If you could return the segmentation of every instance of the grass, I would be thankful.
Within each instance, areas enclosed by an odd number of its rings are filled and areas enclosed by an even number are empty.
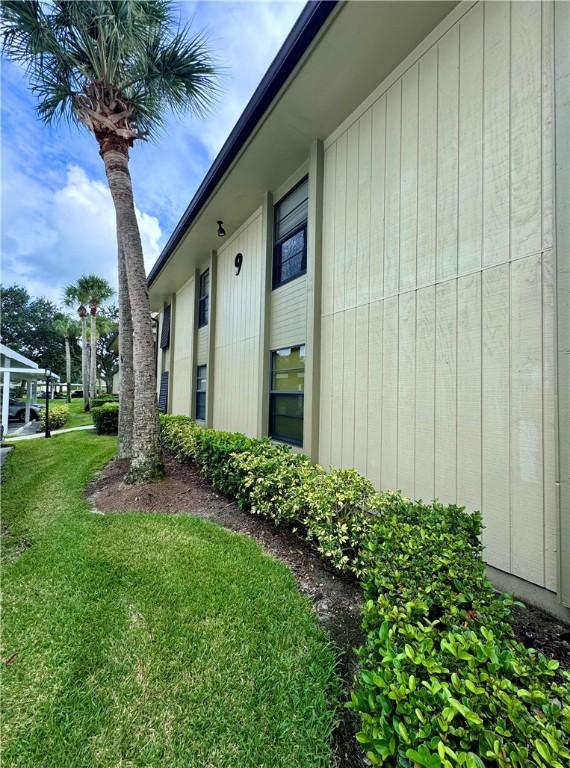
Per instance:
[[[309,768],[330,764],[330,734],[335,720],[331,703],[336,691],[334,659],[307,600],[301,595],[288,568],[264,555],[254,541],[191,517],[133,513],[103,516],[90,513],[82,492],[92,473],[114,455],[115,439],[81,431],[19,445],[10,457],[3,495],[3,526],[9,530],[4,543],[3,636],[2,757],[6,766],[16,767],[227,768]]]
[[[65,429],[81,426],[93,424],[92,418],[89,412],[84,412],[83,407],[83,398],[72,398],[69,407],[69,414],[65,425]]]

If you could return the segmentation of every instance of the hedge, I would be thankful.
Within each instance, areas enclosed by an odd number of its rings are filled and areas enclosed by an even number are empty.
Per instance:
[[[557,672],[558,663],[516,642],[509,622],[511,598],[496,593],[486,576],[480,546],[481,514],[468,514],[459,506],[413,502],[398,492],[376,493],[370,482],[352,470],[325,471],[306,457],[269,442],[200,427],[186,417],[161,416],[162,445],[183,461],[195,461],[216,489],[236,500],[240,507],[296,528],[338,569],[356,574],[364,591],[363,627],[366,640],[359,652],[360,669],[350,705],[360,714],[362,727],[358,737],[372,765],[437,768],[495,766],[532,766],[562,768],[570,762],[570,674]]]
[[[91,413],[94,425],[98,434],[118,434],[118,420],[119,408],[118,404],[112,402],[108,402],[103,405],[91,408]]]
[[[54,405],[50,400],[49,411],[49,426],[50,430],[56,430],[64,427],[68,416],[69,410],[68,405]],[[39,413],[39,423],[40,431],[45,430],[46,426],[46,411],[43,407]]]
[[[107,394],[103,394],[96,397],[91,400],[91,408],[101,407],[107,403],[118,403],[119,401],[118,395]]]

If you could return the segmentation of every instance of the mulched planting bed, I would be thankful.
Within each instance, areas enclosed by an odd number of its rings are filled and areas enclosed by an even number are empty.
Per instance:
[[[339,660],[339,671],[348,692],[352,684],[357,665],[354,650],[364,640],[360,628],[362,597],[361,589],[351,577],[338,574],[321,559],[310,546],[291,531],[283,527],[277,528],[267,520],[240,510],[235,504],[212,489],[194,465],[180,463],[171,456],[165,456],[166,478],[160,482],[134,486],[125,484],[123,480],[127,468],[126,461],[112,460],[88,487],[87,496],[94,512],[111,513],[134,511],[174,514],[190,514],[215,522],[232,531],[249,535],[257,541],[268,554],[286,563],[295,576],[301,589],[312,600],[319,622],[336,646]],[[360,729],[357,714],[343,707],[339,712],[340,721],[335,734],[335,753],[338,768],[360,768],[367,765],[354,734]]]
[[[362,593],[354,579],[337,573],[322,560],[311,546],[286,527],[277,528],[269,521],[241,510],[231,501],[217,493],[203,477],[196,465],[180,463],[168,454],[165,458],[166,477],[162,482],[131,487],[123,482],[127,467],[125,462],[115,460],[109,463],[88,488],[88,498],[94,511],[102,513],[127,511],[158,512],[169,514],[191,514],[217,523],[230,530],[248,535],[256,539],[267,553],[286,563],[294,574],[302,591],[312,599],[319,622],[336,646],[339,658],[339,671],[349,692],[357,666],[354,649],[360,645],[363,638],[360,628]],[[514,607],[512,624],[517,637],[522,643],[558,660],[562,668],[570,669],[570,627],[535,608]],[[358,768],[368,765],[355,738],[359,725],[356,714],[343,708],[339,713],[340,721],[334,738],[337,768]]]
[[[528,647],[536,649],[548,657],[558,660],[561,668],[570,669],[570,626],[547,614],[531,606],[514,606],[512,610],[512,625],[518,640]]]

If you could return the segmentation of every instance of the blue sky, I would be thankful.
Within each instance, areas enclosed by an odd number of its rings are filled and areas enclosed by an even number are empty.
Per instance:
[[[24,284],[32,295],[45,296],[59,303],[65,286],[85,272],[96,272],[116,284],[116,247],[114,213],[96,143],[87,131],[62,125],[47,127],[36,118],[34,98],[29,94],[25,77],[19,68],[10,62],[2,61],[2,127],[1,138],[2,164],[2,284]],[[150,269],[181,214],[302,9],[304,2],[269,0],[262,2],[227,2],[212,0],[205,2],[178,2],[182,20],[191,21],[193,30],[206,32],[219,64],[224,68],[221,95],[211,114],[204,120],[170,117],[157,143],[138,143],[131,153],[131,170],[147,268]]]

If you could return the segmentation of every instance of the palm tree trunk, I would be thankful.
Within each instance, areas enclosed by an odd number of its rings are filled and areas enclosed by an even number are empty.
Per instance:
[[[69,338],[65,337],[66,366],[67,396],[67,402],[70,403],[71,399],[71,356]]]
[[[154,345],[148,292],[141,239],[135,212],[131,180],[128,165],[128,142],[115,136],[108,136],[101,140],[101,151],[109,184],[115,207],[117,223],[117,231],[124,258],[133,331],[134,402],[132,460],[127,478],[128,482],[142,482],[163,474],[160,443],[158,411],[156,399],[156,377],[154,363]]]
[[[118,459],[128,459],[132,457],[133,447],[134,384],[133,357],[133,331],[126,268],[123,249],[118,237],[118,292],[119,314],[119,415],[118,434]]]
[[[89,411],[90,409],[91,392],[90,389],[90,376],[91,354],[92,352],[90,340],[87,344],[86,353],[86,371],[87,393],[87,403],[86,410]]]
[[[88,347],[87,338],[86,317],[82,316],[81,319],[82,347],[82,377],[83,395],[84,409],[85,411],[89,410],[89,389],[88,366]]]
[[[90,369],[89,380],[90,378],[90,400],[97,396],[97,339],[96,314],[92,310],[90,318],[90,342],[91,346]]]

